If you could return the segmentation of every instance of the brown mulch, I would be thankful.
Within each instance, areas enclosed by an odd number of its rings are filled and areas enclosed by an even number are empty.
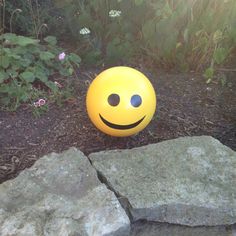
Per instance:
[[[67,101],[61,108],[54,104],[49,104],[49,111],[38,118],[33,117],[30,106],[23,106],[19,108],[17,112],[9,113],[11,112],[0,111],[0,183],[16,176],[24,169],[31,166],[38,158],[51,152],[60,152],[74,146],[78,148],[86,154],[101,150],[130,148],[158,142],[183,136],[204,135],[210,135],[218,139],[224,144],[236,150],[236,97],[235,93],[236,89],[235,72],[229,72],[226,85],[222,86],[219,80],[207,85],[204,78],[200,75],[192,73],[186,74],[178,74],[155,71],[153,72],[148,72],[141,69],[150,79],[157,93],[157,110],[153,119],[146,129],[134,136],[122,138],[111,137],[98,131],[90,122],[86,112],[85,103],[86,92],[90,82],[102,69],[91,69],[79,73],[80,80],[74,80],[75,98]]]

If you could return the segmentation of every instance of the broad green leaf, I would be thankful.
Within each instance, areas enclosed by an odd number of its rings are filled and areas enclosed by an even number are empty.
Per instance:
[[[21,46],[26,46],[32,44],[36,44],[40,41],[38,40],[36,40],[28,37],[22,36],[18,36],[17,44]]]
[[[17,60],[21,58],[19,55],[13,53],[9,53],[8,56],[12,58],[17,59]]]
[[[2,85],[1,83],[0,89],[0,93],[8,93],[11,89],[11,83],[7,84],[3,83]]]
[[[10,61],[8,56],[4,56],[1,61],[1,58],[0,61],[0,67],[3,67],[5,69],[9,67]]]
[[[26,71],[20,74],[20,78],[30,83],[34,82],[35,78],[35,77],[34,73],[33,73],[29,71]]]
[[[10,41],[8,42],[15,45],[19,45],[24,47],[25,46],[32,44],[36,44],[40,41],[39,40],[33,39],[29,37],[22,36],[18,36],[15,34],[9,33],[7,33],[2,36],[4,37],[6,41]]]
[[[17,47],[11,49],[12,54],[19,55],[21,56],[25,54],[28,50],[27,51],[26,47],[17,46]]]
[[[36,44],[29,44],[31,45],[27,45],[27,47],[19,47],[17,48],[22,48],[23,50],[18,49],[18,52],[21,54],[29,53],[32,54],[39,54],[43,49],[42,45]]]
[[[51,81],[48,81],[44,84],[48,87],[54,92],[58,91],[58,88],[56,84]]]
[[[69,70],[67,68],[61,67],[59,70],[60,75],[65,76],[69,76],[70,74],[69,75]]]
[[[23,67],[27,68],[32,62],[32,61],[26,58],[22,58],[22,57],[18,60],[17,61],[17,65]]]
[[[8,74],[5,72],[4,71],[0,71],[0,82],[1,84],[4,80],[8,79]]]
[[[44,38],[44,42],[45,41],[51,45],[55,46],[57,44],[57,40],[56,37],[52,36],[46,36],[48,37]]]
[[[17,78],[18,74],[18,72],[17,71],[12,69],[13,68],[10,68],[6,71],[9,76],[9,77],[13,78]]]
[[[18,38],[16,34],[10,33],[5,33],[3,36],[3,38],[7,41],[8,41],[12,44],[17,44],[18,40]]]
[[[41,81],[44,82],[44,83],[48,81],[47,71],[42,69],[43,68],[37,67],[35,69],[35,77]]]
[[[5,51],[6,54],[10,54],[11,52],[10,48],[4,48],[2,49],[4,53]]]
[[[80,62],[81,62],[81,58],[76,54],[72,53],[69,55],[69,59],[76,64],[77,64],[78,67]]]
[[[40,59],[46,61],[48,61],[56,57],[55,56],[55,55],[50,52],[48,52],[44,51],[46,52],[41,52],[40,55]]]

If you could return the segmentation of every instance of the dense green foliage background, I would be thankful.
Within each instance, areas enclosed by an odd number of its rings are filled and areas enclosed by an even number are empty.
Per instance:
[[[236,0],[230,0],[117,0],[43,0],[39,2],[36,0],[15,0],[11,1],[6,1],[7,19],[9,20],[11,12],[17,8],[22,9],[22,13],[16,14],[14,22],[14,29],[21,33],[28,35],[37,35],[36,31],[44,22],[48,26],[42,30],[44,34],[53,34],[58,37],[70,39],[75,46],[76,51],[80,54],[86,63],[98,64],[104,62],[115,63],[118,61],[129,61],[131,57],[144,57],[155,65],[160,65],[168,68],[173,67],[184,71],[208,69],[205,76],[210,76],[215,65],[220,65],[229,59],[235,54],[236,36]],[[85,27],[89,29],[90,33],[85,35],[79,32]],[[120,11],[120,16],[111,16],[111,10]]]
[[[140,60],[151,66],[184,71],[201,71],[209,84],[214,77],[218,68],[236,61],[236,0],[230,0],[87,0],[0,0],[0,41],[1,45],[0,56],[0,102],[5,107],[14,110],[23,102],[31,102],[38,97],[43,96],[48,98],[52,95],[57,99],[70,96],[70,93],[65,92],[56,86],[55,76],[59,75],[62,81],[63,77],[72,76],[77,77],[76,71],[80,63],[80,55],[84,64],[98,65],[103,64],[124,64]],[[56,45],[58,39],[60,45],[65,45],[66,50]],[[58,56],[63,54],[63,60]]]

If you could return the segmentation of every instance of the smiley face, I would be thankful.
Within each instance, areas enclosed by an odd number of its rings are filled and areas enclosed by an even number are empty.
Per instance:
[[[145,116],[139,120],[133,123],[129,124],[116,124],[112,123],[107,120],[100,114],[99,115],[104,124],[106,124],[108,127],[119,130],[125,130],[134,128],[137,126],[144,120]],[[108,98],[108,102],[111,106],[115,106],[119,105],[119,103],[120,99],[118,94],[111,94]],[[141,105],[142,101],[141,97],[138,95],[133,95],[131,99],[131,103],[133,107],[138,107]]]
[[[149,80],[140,72],[129,67],[113,67],[102,72],[92,82],[88,90],[86,100],[86,104],[88,115],[92,122],[98,129],[107,134],[114,136],[129,136],[139,132],[146,127],[151,120],[155,111],[156,105],[156,99],[155,92]]]

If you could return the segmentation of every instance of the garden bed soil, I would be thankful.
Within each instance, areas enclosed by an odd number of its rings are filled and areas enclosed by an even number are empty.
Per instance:
[[[220,80],[207,84],[202,75],[192,73],[186,74],[169,73],[156,71],[151,72],[138,68],[148,76],[156,90],[157,98],[157,109],[152,121],[146,128],[138,134],[130,137],[119,138],[106,135],[97,130],[90,121],[86,112],[85,101],[87,89],[90,83],[95,77],[100,72],[105,68],[97,69],[81,70],[78,74],[80,80],[74,79],[73,83],[74,85],[75,97],[66,101],[62,107],[58,107],[55,103],[48,104],[49,111],[37,118],[32,115],[32,107],[28,105],[23,105],[15,112],[0,111],[0,183],[16,176],[24,169],[33,165],[36,160],[46,154],[53,152],[60,152],[74,146],[78,148],[87,155],[92,152],[96,152],[102,150],[131,148],[175,138],[182,136],[210,135],[218,139],[224,144],[236,150],[236,98],[235,94],[236,88],[235,73],[232,72],[227,75],[227,83],[222,87]]]

